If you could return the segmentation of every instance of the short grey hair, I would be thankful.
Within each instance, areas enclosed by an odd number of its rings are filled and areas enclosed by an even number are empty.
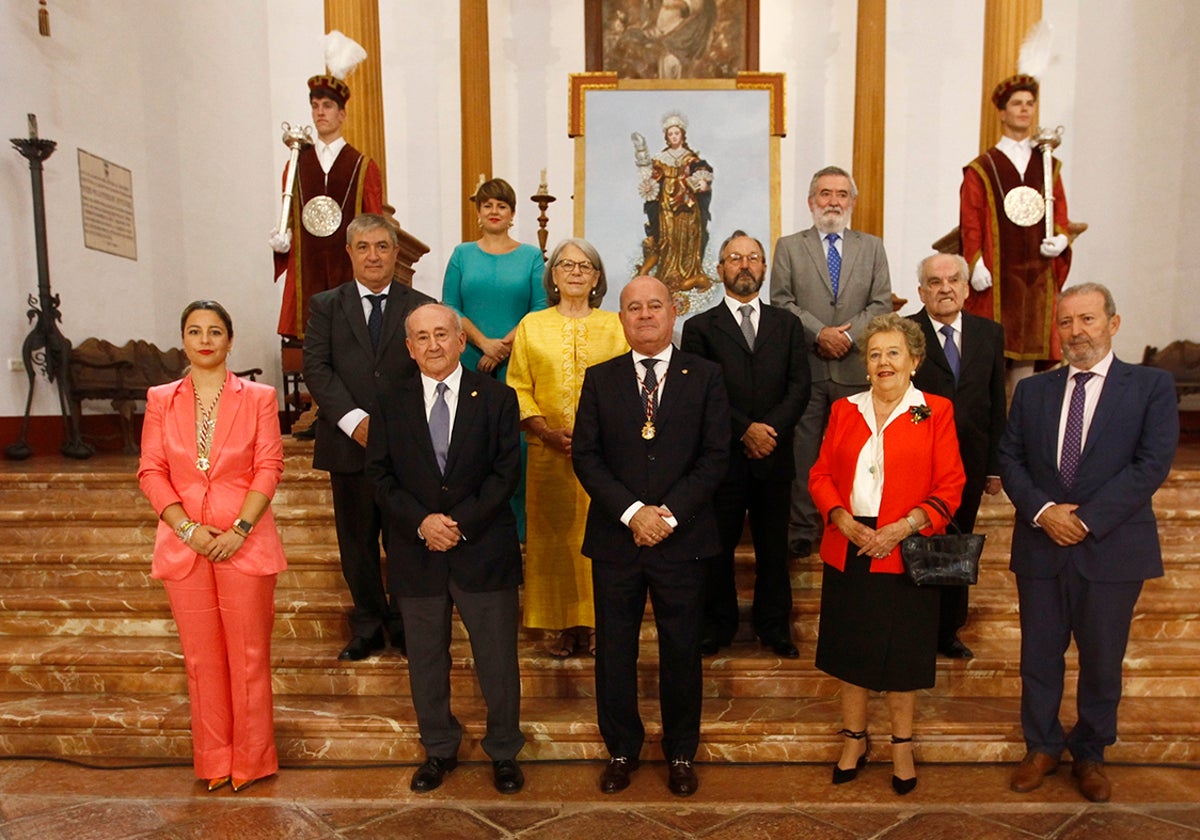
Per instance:
[[[841,167],[830,165],[818,170],[812,177],[810,184],[808,195],[810,199],[816,194],[817,184],[820,178],[827,176],[841,176],[849,179],[851,197],[856,199],[858,195],[858,188],[851,174]]]
[[[1115,301],[1109,289],[1102,284],[1093,282],[1086,282],[1064,288],[1058,298],[1058,304],[1068,297],[1086,294],[1098,293],[1104,297],[1104,311],[1109,319],[1116,315],[1116,308]]]
[[[963,282],[968,282],[970,275],[969,267],[965,259],[961,256],[956,254],[942,253],[935,253],[924,258],[918,263],[917,270],[918,285],[925,286],[925,269],[927,264],[932,260],[942,257],[946,257],[952,259],[956,264],[958,279]]]
[[[726,250],[732,241],[735,239],[744,237],[752,239],[755,243],[765,260],[766,256],[766,252],[761,241],[747,233],[743,230],[737,229],[722,242],[718,251],[718,261],[723,261]]]
[[[356,235],[379,229],[387,230],[393,248],[398,247],[399,239],[396,227],[384,216],[372,213],[364,213],[355,217],[348,225],[346,231],[346,244],[350,245]]]
[[[456,310],[448,305],[437,302],[428,302],[421,304],[410,311],[405,318],[404,324],[406,337],[411,337],[410,321],[416,313],[426,308],[435,307],[450,313],[457,333],[463,333],[462,317]]]
[[[572,245],[579,249],[594,266],[598,274],[597,283],[589,295],[588,303],[591,308],[598,308],[606,295],[607,289],[606,274],[602,260],[596,248],[584,238],[567,238],[556,244],[549,254],[544,267],[542,282],[549,306],[556,306],[561,300],[561,295],[553,278],[553,270],[561,252],[565,247]]]
[[[920,326],[912,320],[893,312],[877,316],[870,321],[857,342],[858,347],[865,357],[870,338],[877,334],[889,332],[899,332],[904,336],[908,351],[915,358],[924,359],[926,352],[925,338]]]

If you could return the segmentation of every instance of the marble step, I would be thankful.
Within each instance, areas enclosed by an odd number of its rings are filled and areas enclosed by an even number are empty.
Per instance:
[[[186,678],[177,637],[30,637],[0,636],[0,692],[148,694],[186,694]],[[341,641],[277,638],[272,642],[272,676],[276,695],[323,694],[334,696],[409,696],[407,659],[390,649],[362,662],[337,662]],[[799,660],[780,659],[753,640],[736,643],[704,661],[704,697],[831,697],[838,691],[838,682],[814,667],[815,644],[801,643]],[[963,636],[977,654],[971,661],[938,659],[936,685],[927,693],[938,696],[1019,697],[1019,640],[988,639],[966,631]],[[1200,640],[1134,641],[1126,651],[1125,696],[1193,697],[1200,693]],[[594,695],[594,660],[584,655],[559,660],[545,653],[542,634],[528,630],[520,636],[518,652],[524,697],[582,698]],[[479,696],[471,647],[461,638],[451,644],[451,681],[455,696]],[[639,658],[639,684],[645,694],[657,691],[658,654],[655,645],[647,640]],[[1077,667],[1073,648],[1067,656],[1067,696],[1072,696]]]
[[[188,703],[175,695],[144,698],[121,695],[32,693],[0,695],[0,741],[7,755],[119,760],[126,759],[191,762]],[[410,704],[400,697],[279,696],[275,700],[275,734],[284,766],[326,766],[349,763],[417,763],[424,758]],[[840,748],[838,739],[839,701],[835,698],[808,699],[737,698],[703,701],[701,744],[696,758],[702,762],[833,762]],[[1024,752],[1017,698],[919,698],[916,707],[916,756],[919,763],[1016,762]],[[1106,751],[1108,761],[1121,763],[1200,762],[1200,715],[1193,699],[1127,698],[1121,708],[1120,741]],[[601,759],[607,756],[596,725],[594,702],[589,698],[569,700],[534,698],[522,702],[522,728],[528,738],[521,760]],[[465,730],[461,760],[487,760],[480,746],[485,710],[480,698],[454,698],[454,709]],[[871,702],[869,728],[876,733],[870,759],[886,766],[889,753],[886,704],[877,696]],[[639,703],[647,732],[643,758],[661,759],[657,701],[646,698]],[[1073,701],[1065,701],[1062,716],[1068,723],[1074,718]],[[1169,734],[1164,732],[1163,720],[1171,721]]]

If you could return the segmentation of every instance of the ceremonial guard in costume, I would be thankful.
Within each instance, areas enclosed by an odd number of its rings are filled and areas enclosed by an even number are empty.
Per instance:
[[[381,173],[375,162],[347,143],[342,135],[350,89],[344,79],[367,55],[359,44],[336,31],[327,35],[325,54],[327,73],[309,78],[310,101],[317,138],[310,143],[301,139],[293,149],[294,167],[290,163],[283,182],[285,207],[291,207],[280,229],[270,239],[275,253],[275,277],[287,271],[277,333],[286,338],[303,339],[311,296],[353,279],[351,263],[346,252],[346,228],[350,221],[363,212],[382,213],[384,204]]]
[[[971,267],[971,291],[964,310],[1004,325],[1005,355],[1011,365],[1030,373],[1037,362],[1048,368],[1062,358],[1054,316],[1056,295],[1064,286],[1072,259],[1068,229],[1068,210],[1061,178],[1061,164],[1048,150],[1058,144],[1060,133],[1030,137],[1038,91],[1038,80],[1029,74],[1018,74],[998,83],[991,97],[999,112],[1004,137],[965,167],[960,196],[960,223],[962,254]]]

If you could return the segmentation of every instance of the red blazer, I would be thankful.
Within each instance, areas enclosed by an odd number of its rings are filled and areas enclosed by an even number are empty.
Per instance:
[[[883,526],[903,518],[918,504],[925,510],[932,524],[924,534],[943,532],[948,520],[924,501],[934,495],[945,501],[952,515],[958,508],[965,479],[955,428],[952,403],[945,398],[925,393],[924,400],[933,413],[925,420],[916,424],[907,416],[897,417],[884,431],[884,485],[878,521]],[[854,473],[860,451],[870,436],[870,430],[858,407],[845,398],[833,404],[818,459],[810,471],[809,487],[812,498],[827,524],[831,510],[840,506],[853,513],[850,502]],[[848,541],[838,528],[826,525],[819,551],[823,561],[840,570],[844,568]],[[898,545],[888,556],[872,560],[870,571],[901,574],[904,569]]]
[[[229,372],[221,395],[208,473],[196,469],[195,395],[190,377],[149,389],[141,442],[142,451],[138,474],[140,486],[158,515],[172,503],[180,502],[189,518],[226,530],[235,522],[247,492],[254,489],[271,498],[283,472],[282,444],[275,388],[243,380]],[[269,506],[247,539],[229,562],[237,570],[250,575],[270,575],[287,568],[281,541]],[[157,529],[151,576],[157,579],[180,580],[190,572],[198,555],[181,541],[160,517]]]

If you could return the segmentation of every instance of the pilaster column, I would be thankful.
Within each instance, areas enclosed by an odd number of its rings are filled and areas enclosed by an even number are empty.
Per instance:
[[[477,216],[472,205],[464,200],[473,194],[481,174],[488,178],[492,177],[489,50],[487,0],[460,0],[460,77],[462,157],[461,176],[462,229],[464,242],[478,239]]]
[[[886,0],[859,0],[857,10],[854,135],[853,140],[853,174],[860,191],[853,215],[853,228],[881,237],[883,232],[886,79]]]
[[[346,79],[352,94],[347,106],[347,117],[344,127],[344,135],[349,143],[374,160],[379,167],[383,182],[385,203],[387,194],[387,181],[385,131],[381,73],[381,46],[377,0],[325,0],[324,5],[326,31],[338,30],[363,46],[368,56]]]
[[[1021,43],[1032,28],[1042,19],[1042,0],[986,0],[982,52],[983,56],[981,85],[980,152],[985,151],[999,140],[1001,132],[995,106],[991,100],[991,93],[998,82],[1018,72],[1018,61]]]

